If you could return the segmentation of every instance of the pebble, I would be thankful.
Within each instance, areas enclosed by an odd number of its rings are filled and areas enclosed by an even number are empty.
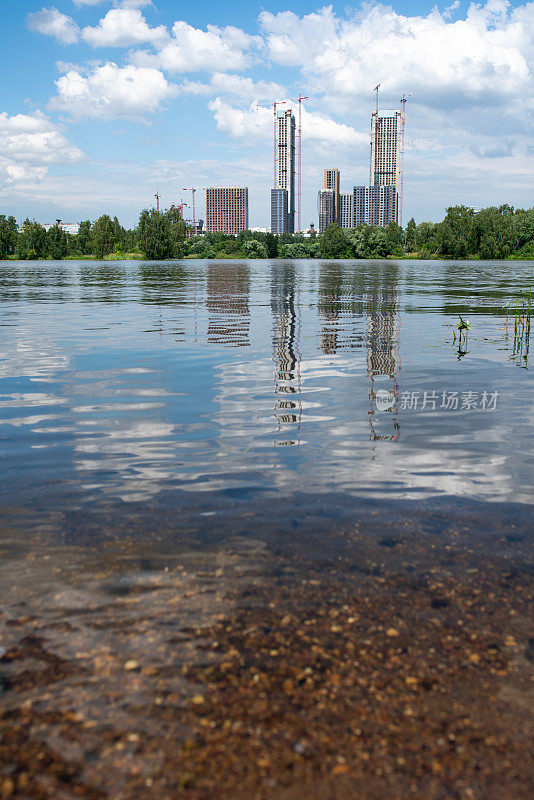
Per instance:
[[[127,671],[132,671],[138,669],[139,665],[137,661],[135,660],[130,660],[125,663],[124,668]]]
[[[196,694],[192,697],[191,702],[195,705],[200,705],[204,703],[205,699],[203,695],[200,694]]]
[[[390,638],[398,637],[400,635],[398,630],[392,627],[386,631],[386,635]]]

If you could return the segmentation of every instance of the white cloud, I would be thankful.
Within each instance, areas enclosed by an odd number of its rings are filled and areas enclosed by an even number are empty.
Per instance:
[[[460,6],[460,0],[454,0],[454,2],[449,5],[445,10],[442,15],[445,19],[450,19],[453,15],[454,11],[456,11]]]
[[[268,12],[262,12],[259,17],[260,28],[266,41],[271,59],[277,63],[290,66],[300,66],[313,59],[329,53],[339,36],[340,22],[334,13],[331,6],[301,17],[297,16],[294,12],[286,11],[275,14]]]
[[[20,114],[10,117],[6,112],[0,113],[0,137],[2,141],[2,151],[0,157],[0,180],[5,183],[14,184],[42,180],[46,177],[49,164],[70,164],[80,161],[84,157],[82,152],[70,142],[42,112],[37,111],[29,115]]]
[[[60,12],[55,8],[48,9],[44,8],[41,11],[27,14],[27,25],[30,30],[54,37],[60,42],[64,44],[72,44],[77,42],[79,38],[79,27],[73,19]]]
[[[490,96],[506,97],[512,94],[523,94],[532,77],[527,58],[528,49],[532,47],[532,26],[534,22],[534,2],[512,11],[505,0],[490,0],[484,5],[471,4],[466,19],[449,22],[434,9],[428,16],[405,16],[386,6],[369,4],[347,21],[337,18],[330,7],[301,18],[289,11],[276,14],[264,12],[260,15],[260,25],[273,62],[300,66],[311,90],[323,94],[327,86],[330,93],[344,97],[368,95],[375,84],[381,81],[383,91],[392,94],[396,102],[401,92],[408,89],[417,94],[418,101],[436,106],[444,101],[461,103],[463,99],[488,101]]]
[[[208,104],[213,113],[218,127],[233,137],[242,139],[259,138],[264,138],[272,136],[272,109],[263,107],[257,107],[254,103],[245,111],[231,106],[218,97]],[[321,114],[303,109],[302,118],[305,131],[306,141],[323,144],[327,143],[338,146],[355,146],[368,143],[369,139],[368,135],[360,133],[349,126],[338,123]]]
[[[209,25],[206,31],[194,27],[183,21],[176,21],[172,29],[172,38],[161,46],[157,54],[142,51],[132,54],[133,63],[144,66],[158,66],[171,73],[207,70],[211,71],[242,70],[251,65],[252,61],[251,51],[260,46],[261,40],[256,36],[252,36],[234,27],[219,28]]]
[[[137,8],[122,7],[109,10],[105,16],[101,19],[96,27],[87,27],[82,30],[82,38],[93,47],[126,47],[146,43],[159,44],[170,38],[166,28],[162,25],[152,29],[146,22],[142,14]]]
[[[270,100],[274,98],[282,97],[287,94],[287,89],[279,84],[270,82],[262,81],[255,82],[250,78],[239,75],[215,72],[208,83],[185,81],[180,88],[181,93],[197,95],[233,95],[248,100]]]
[[[77,70],[72,69],[55,82],[59,93],[49,102],[52,109],[66,112],[73,118],[96,117],[108,119],[123,117],[140,120],[147,114],[157,112],[165,102],[177,93],[177,87],[167,81],[162,72],[153,68],[129,66],[121,67],[111,61],[103,65],[93,67],[85,74]]]

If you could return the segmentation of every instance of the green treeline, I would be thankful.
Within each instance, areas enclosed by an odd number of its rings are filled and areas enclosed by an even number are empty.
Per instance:
[[[268,233],[245,231],[235,237],[220,233],[211,233],[201,236],[190,236],[190,230],[175,207],[165,211],[143,210],[136,228],[128,231],[120,225],[117,218],[104,215],[94,222],[82,221],[78,235],[69,235],[56,224],[47,231],[37,222],[26,219],[20,232],[14,217],[0,216],[0,258],[31,259],[95,258],[102,259],[146,258],[152,260],[195,258],[208,259],[235,258],[365,258],[425,258],[534,259],[534,210],[515,210],[508,205],[483,209],[476,213],[473,209],[463,206],[449,207],[444,220],[439,223],[423,222],[417,225],[412,217],[405,229],[394,223],[385,228],[361,225],[353,229],[343,229],[332,223],[322,236],[313,234],[310,238],[289,234],[278,236]]]

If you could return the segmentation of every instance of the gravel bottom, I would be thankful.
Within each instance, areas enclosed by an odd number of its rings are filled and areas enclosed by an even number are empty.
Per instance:
[[[93,550],[51,546],[37,559],[36,548],[12,555],[0,568],[0,798],[117,800],[189,798],[193,800],[403,800],[531,800],[534,794],[534,773],[531,751],[534,729],[534,635],[532,619],[533,575],[521,549],[528,547],[521,537],[505,537],[491,556],[451,532],[437,542],[415,535],[372,537],[357,529],[338,532],[338,556],[324,560],[283,553],[252,537],[206,553],[151,554],[149,569],[139,543],[129,542]]]

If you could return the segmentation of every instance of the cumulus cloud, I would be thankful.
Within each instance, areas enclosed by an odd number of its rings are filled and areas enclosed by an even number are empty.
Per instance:
[[[0,181],[11,184],[45,179],[50,164],[72,164],[84,158],[83,153],[68,140],[42,112],[37,111],[28,115],[21,114],[10,116],[5,112],[0,113],[0,137],[2,141],[2,151],[0,157]]]
[[[534,2],[512,11],[506,0],[490,0],[485,5],[471,4],[465,19],[449,22],[435,9],[426,16],[405,16],[384,5],[364,6],[362,11],[347,19],[337,18],[331,7],[300,17],[291,12],[272,13],[264,12],[260,15],[260,25],[272,62],[300,67],[311,88],[323,92],[326,85],[332,93],[347,97],[365,95],[380,80],[384,91],[399,94],[408,87],[417,94],[418,100],[430,104],[440,104],[445,96],[449,103],[467,97],[472,101],[524,91],[526,81],[532,78],[526,56],[531,45],[534,20]]]
[[[272,135],[272,109],[257,106],[253,103],[246,111],[233,107],[219,97],[209,103],[209,108],[213,113],[218,127],[233,137],[242,139],[259,138],[265,138]],[[355,146],[369,141],[368,135],[360,133],[347,125],[341,124],[325,116],[315,112],[307,112],[304,108],[302,118],[307,142],[326,143],[338,146]]]
[[[27,17],[27,25],[30,30],[54,37],[58,41],[64,44],[72,44],[77,42],[79,38],[79,27],[73,19],[53,8],[48,9],[44,8],[42,10],[34,13],[29,13]]]
[[[161,43],[169,39],[169,35],[164,25],[153,28],[149,26],[138,8],[120,7],[108,11],[95,27],[87,27],[82,30],[82,38],[93,47],[125,47],[148,43],[156,44]]]
[[[171,39],[162,45],[156,54],[144,51],[132,54],[133,63],[144,66],[157,66],[171,73],[190,72],[205,70],[213,71],[242,70],[251,65],[252,61],[251,52],[262,43],[259,37],[250,35],[234,27],[219,28],[210,24],[205,31],[194,27],[183,21],[176,21],[173,26]]]
[[[250,78],[238,75],[216,72],[211,77],[209,83],[205,83],[190,81],[185,81],[180,88],[181,93],[197,95],[232,95],[249,100],[269,100],[276,97],[284,97],[287,93],[287,89],[279,84],[272,82],[261,81],[255,82]]]
[[[85,73],[72,69],[56,81],[58,93],[50,102],[50,108],[66,112],[74,119],[93,117],[109,119],[123,117],[140,120],[147,114],[158,112],[165,102],[177,93],[177,87],[167,81],[162,72],[154,68],[130,66],[120,67],[112,61],[103,65],[93,67]]]

